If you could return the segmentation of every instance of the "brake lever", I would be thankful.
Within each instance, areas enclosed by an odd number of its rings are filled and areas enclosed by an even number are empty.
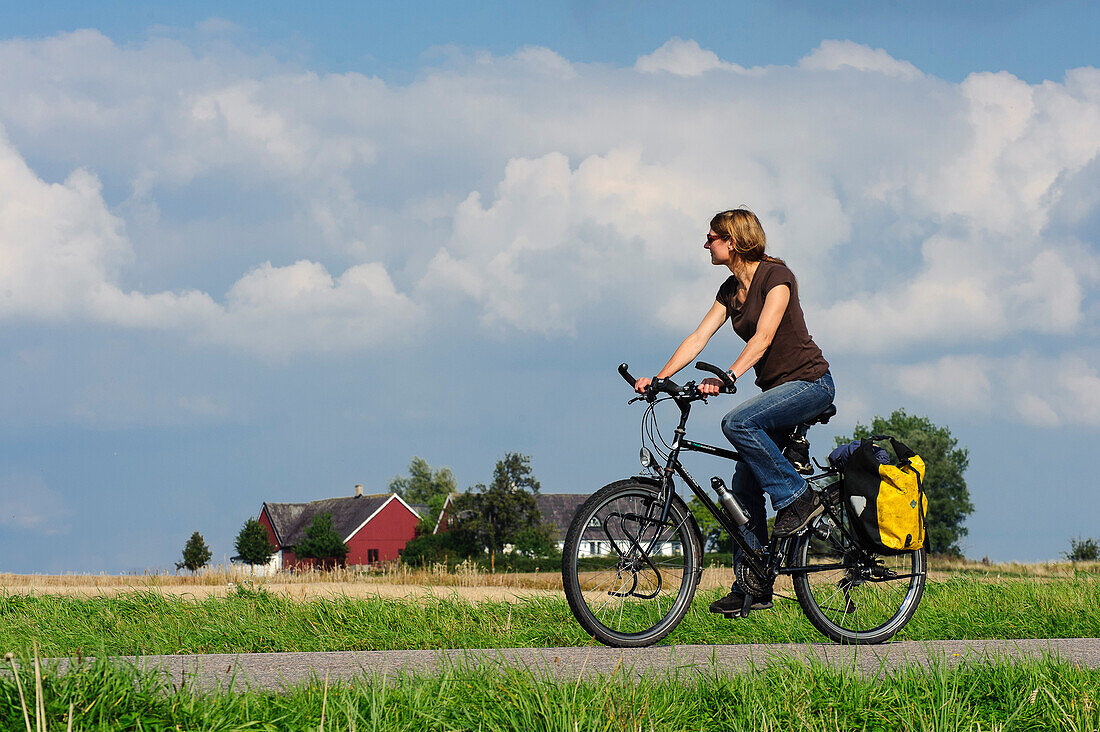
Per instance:
[[[632,404],[635,402],[640,401],[645,399],[645,397],[641,395],[640,395],[630,399],[627,403],[628,405]]]

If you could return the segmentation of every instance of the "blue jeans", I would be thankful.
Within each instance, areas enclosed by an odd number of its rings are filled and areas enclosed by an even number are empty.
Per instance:
[[[731,490],[750,517],[750,522],[741,530],[751,546],[758,547],[767,544],[768,539],[764,493],[770,494],[773,508],[778,511],[794,502],[808,487],[805,480],[781,453],[792,427],[819,415],[833,402],[835,390],[831,374],[827,372],[814,382],[794,381],[781,384],[741,403],[723,418],[722,430],[742,458],[735,470]],[[741,549],[734,544],[734,561],[738,558]]]

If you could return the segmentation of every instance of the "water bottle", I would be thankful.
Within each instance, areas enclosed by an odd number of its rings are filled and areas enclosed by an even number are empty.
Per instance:
[[[727,489],[723,481],[720,477],[714,476],[711,480],[712,489],[717,493],[719,503],[724,507],[728,514],[739,527],[749,523],[750,518],[738,501]]]

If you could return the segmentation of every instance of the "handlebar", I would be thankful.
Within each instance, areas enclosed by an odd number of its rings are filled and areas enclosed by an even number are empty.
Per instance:
[[[683,388],[667,378],[653,379],[651,384],[647,387],[643,395],[646,401],[652,402],[660,393],[665,393],[675,397],[688,397],[694,399],[706,397],[698,389],[694,382],[689,382]],[[705,362],[700,361],[695,364],[696,368],[716,375],[724,383],[719,392],[731,394],[736,393],[735,383],[728,373],[713,365]],[[618,372],[627,383],[633,388],[637,381],[629,372],[628,364],[623,363],[618,366]],[[685,393],[685,387],[691,386],[691,393]]]
[[[723,393],[736,393],[735,381],[730,375],[728,371],[723,370],[716,366],[702,361],[697,361],[694,368],[712,373],[720,379],[723,383]]]
[[[628,364],[624,363],[621,363],[618,368],[618,372],[627,382],[632,388],[635,386],[637,380],[630,375]]]

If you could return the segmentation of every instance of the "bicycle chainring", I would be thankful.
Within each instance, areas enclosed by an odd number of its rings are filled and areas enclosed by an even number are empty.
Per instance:
[[[753,596],[759,596],[767,594],[771,591],[771,583],[764,580],[760,577],[745,563],[739,560],[736,564],[735,571],[737,578],[737,582],[746,593]]]

